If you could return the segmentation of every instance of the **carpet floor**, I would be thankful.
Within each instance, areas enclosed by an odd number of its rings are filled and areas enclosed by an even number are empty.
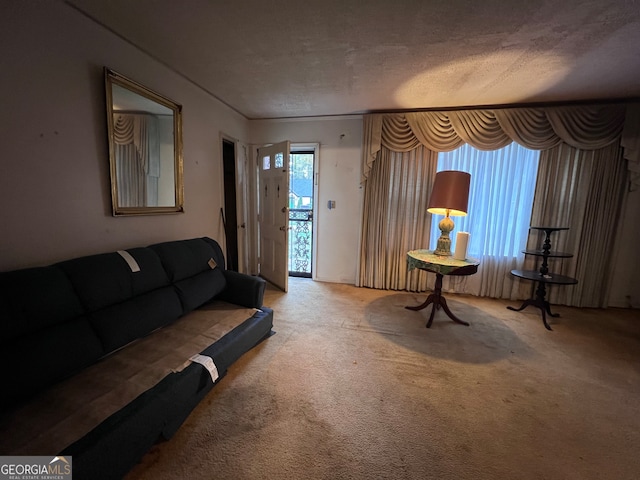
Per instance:
[[[562,315],[549,321],[554,331],[546,331],[536,307],[513,313],[506,305],[520,306],[516,302],[447,294],[448,305],[458,317],[471,323],[469,327],[453,323],[442,311],[437,312],[431,329],[424,328],[431,308],[414,312],[403,306],[421,304],[427,294],[375,290],[292,278],[288,295],[268,287],[264,304],[274,309],[274,335],[243,356],[198,406],[171,440],[157,444],[129,474],[127,480],[198,479],[478,479],[638,480],[640,471],[640,310],[551,307]]]

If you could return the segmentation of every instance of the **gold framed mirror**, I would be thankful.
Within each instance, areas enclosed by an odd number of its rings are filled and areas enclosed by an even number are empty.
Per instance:
[[[170,214],[183,212],[182,106],[113,70],[104,67],[105,78],[112,206],[114,216],[129,215]]]

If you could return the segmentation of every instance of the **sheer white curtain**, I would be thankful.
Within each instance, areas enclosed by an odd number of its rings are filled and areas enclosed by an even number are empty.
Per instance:
[[[510,272],[523,258],[522,250],[526,247],[533,203],[540,152],[527,149],[514,142],[500,150],[482,151],[466,144],[455,150],[438,154],[438,170],[460,170],[471,174],[468,215],[464,217],[454,217],[455,228],[452,234],[452,251],[455,247],[456,233],[462,231],[470,232],[469,256],[480,260],[480,268],[476,276],[457,281],[453,284],[445,287],[451,290],[483,296],[510,298],[513,283]],[[440,233],[437,224],[442,217],[438,216],[432,220],[431,237],[431,249],[435,248],[435,243]]]
[[[114,128],[115,158],[116,163],[118,192],[120,205],[125,207],[158,206],[158,181],[160,174],[160,148],[157,117],[150,115],[128,114],[117,112],[114,116],[113,124]]]

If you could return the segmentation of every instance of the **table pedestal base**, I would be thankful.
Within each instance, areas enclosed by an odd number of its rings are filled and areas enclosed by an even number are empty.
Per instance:
[[[508,309],[515,311],[520,311],[530,305],[537,307],[541,310],[543,323],[546,329],[552,330],[546,319],[546,313],[553,317],[559,317],[559,314],[555,314],[550,311],[550,306],[549,302],[543,300],[535,299],[528,299],[530,300],[525,300],[523,304],[518,308],[507,306]]]
[[[525,300],[522,305],[518,308],[507,306],[507,309],[514,311],[521,311],[528,306],[532,305],[540,309],[541,311],[543,323],[546,329],[552,330],[546,319],[546,312],[552,317],[559,317],[559,314],[555,314],[551,312],[549,302],[545,300],[546,290],[543,282],[539,282],[538,288],[536,294],[536,299],[531,299]]]
[[[454,315],[447,306],[446,300],[441,294],[443,274],[436,273],[436,282],[434,288],[433,293],[429,295],[424,303],[418,306],[406,306],[405,308],[410,310],[417,311],[426,308],[428,305],[433,304],[432,310],[428,321],[425,328],[430,328],[434,319],[435,311],[440,309],[440,306],[448,316],[455,322],[464,325],[469,326],[469,323],[461,320]]]

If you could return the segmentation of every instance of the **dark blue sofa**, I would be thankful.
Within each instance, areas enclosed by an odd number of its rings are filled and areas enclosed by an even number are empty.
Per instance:
[[[108,357],[123,347],[136,348],[133,342],[178,321],[190,312],[216,300],[254,309],[252,315],[199,353],[212,358],[221,378],[233,362],[271,333],[274,311],[262,305],[265,283],[261,278],[226,270],[222,250],[215,240],[205,237],[157,244],[145,247],[72,259],[49,266],[0,273],[0,364],[4,366],[3,392],[0,396],[0,426],[7,422],[21,405],[57,383]],[[81,438],[55,454],[72,455],[74,478],[120,478],[133,467],[156,441],[170,438],[197,404],[213,388],[214,382],[208,370],[198,363],[191,363],[184,369],[171,373]]]

